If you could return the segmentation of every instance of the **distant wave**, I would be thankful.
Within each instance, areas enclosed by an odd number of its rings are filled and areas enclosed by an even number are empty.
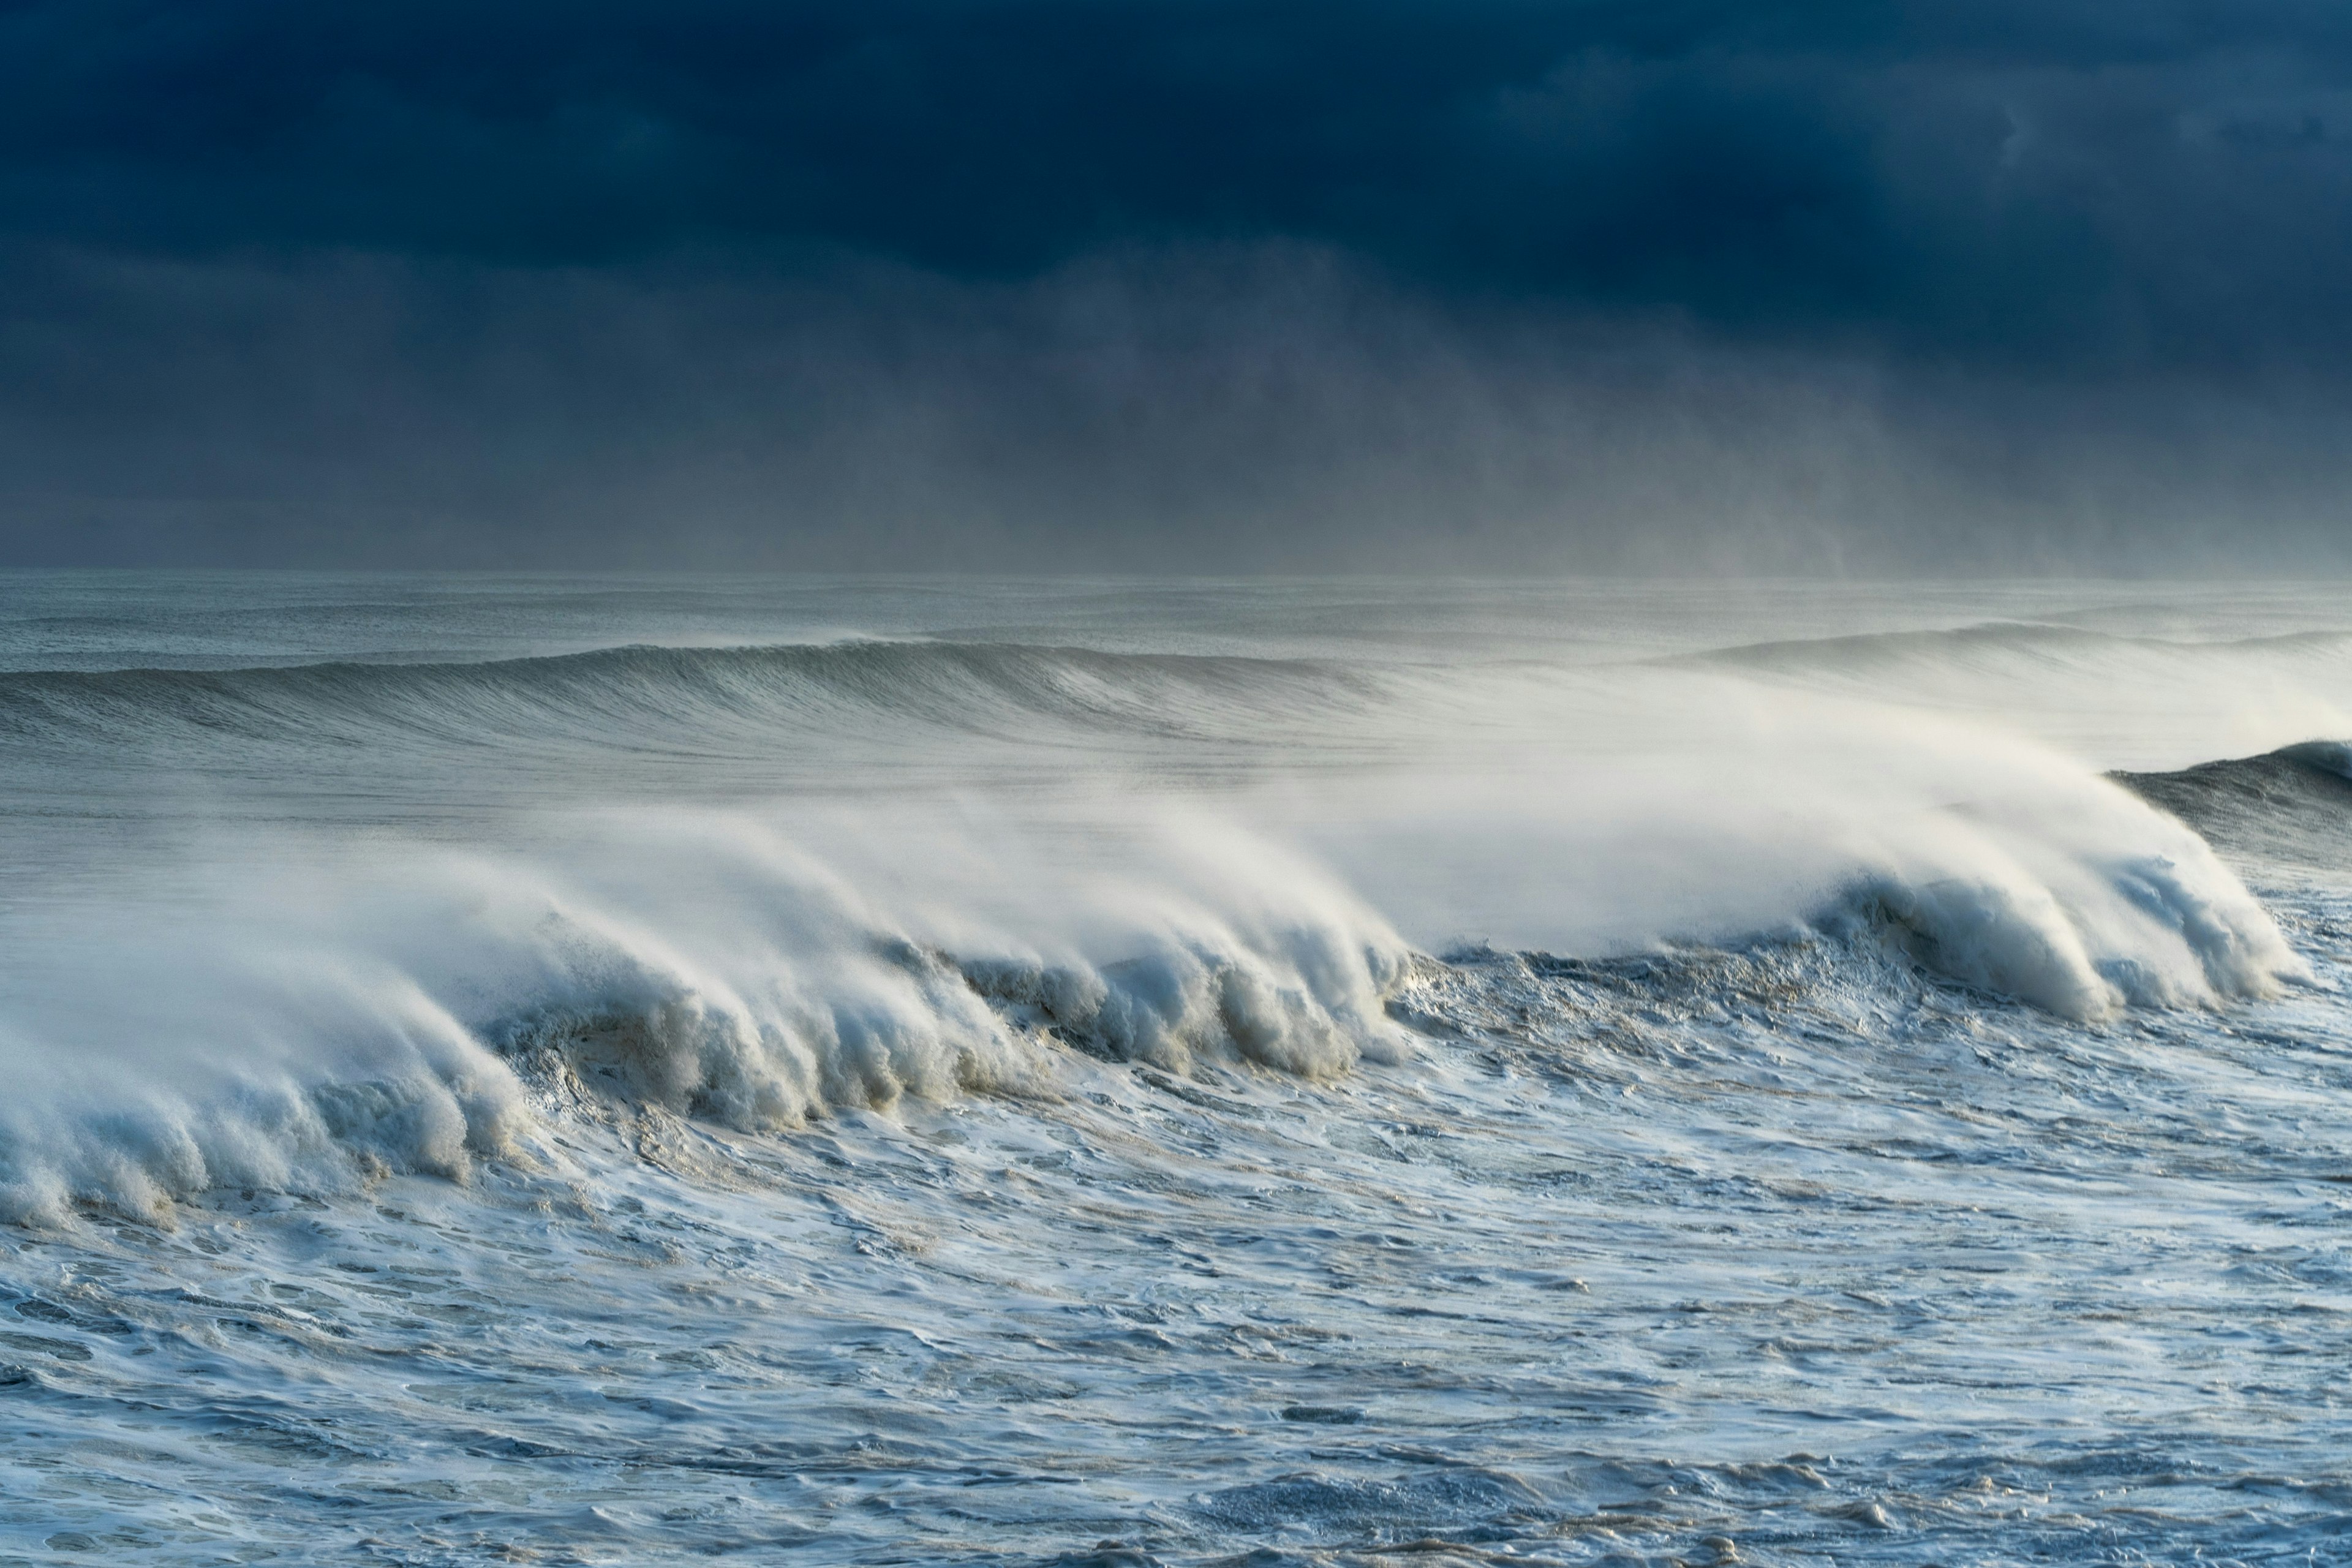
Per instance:
[[[214,670],[0,671],[0,735],[32,740],[238,739],[356,744],[386,738],[436,743],[501,742],[539,736],[656,744],[663,737],[783,725],[854,726],[881,718],[964,731],[1013,733],[1024,720],[1050,719],[1125,731],[1181,733],[1196,723],[1224,727],[1238,714],[1276,718],[1370,696],[1368,678],[1323,664],[1246,658],[1127,654],[1008,643],[873,642],[719,648],[633,646],[573,655],[468,663],[331,663]]]
[[[2001,658],[2057,662],[2097,659],[2102,654],[2133,652],[2197,658],[2218,654],[2305,653],[2338,656],[2352,651],[2352,632],[2315,631],[2221,641],[2189,641],[2117,635],[2061,625],[2001,621],[1937,630],[1913,630],[1768,641],[1669,657],[1664,663],[1777,673],[1869,675],[1911,666],[1925,669],[1949,669]]]

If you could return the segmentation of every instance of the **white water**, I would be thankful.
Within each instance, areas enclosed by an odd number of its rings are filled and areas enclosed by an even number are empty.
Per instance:
[[[11,580],[0,619],[5,815],[0,1193],[14,1313],[1,1549],[138,1556],[648,1561],[752,1547],[820,1561],[1000,1559],[1197,1562],[1260,1548],[1341,1561],[1425,1540],[1422,1559],[2010,1562],[2026,1556],[2301,1561],[2340,1523],[2344,1249],[2343,845],[2326,772],[2287,763],[2292,799],[2231,795],[2221,850],[2100,771],[2163,768],[2351,733],[2352,644],[2326,589],[898,584],[39,577]]]

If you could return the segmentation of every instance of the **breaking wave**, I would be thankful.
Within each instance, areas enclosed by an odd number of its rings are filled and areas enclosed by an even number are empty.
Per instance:
[[[176,1198],[214,1186],[333,1188],[396,1170],[463,1178],[478,1158],[526,1152],[533,1123],[549,1113],[692,1116],[746,1133],[784,1131],[836,1111],[969,1094],[1055,1095],[1055,1054],[1070,1050],[1181,1072],[1226,1063],[1318,1079],[1402,1049],[1381,1006],[1410,955],[1391,930],[1325,878],[1270,847],[1174,836],[1131,845],[1120,887],[1066,877],[1027,904],[1033,917],[887,910],[767,827],[737,818],[615,825],[563,866],[446,853],[344,861],[326,885],[262,878],[194,928],[176,921],[59,933],[58,952],[93,953],[142,982],[127,989],[83,968],[58,993],[13,997],[5,1047],[24,1090],[0,1116],[0,1215],[51,1221],[87,1203],[153,1216]],[[987,878],[1051,873],[1000,858]]]
[[[105,931],[107,961],[142,975],[141,987],[13,1002],[7,1048],[21,1090],[0,1124],[0,1214],[53,1224],[83,1205],[159,1217],[179,1198],[215,1186],[325,1191],[407,1171],[462,1180],[482,1158],[528,1158],[549,1118],[689,1117],[741,1132],[782,1132],[841,1110],[976,1094],[1055,1098],[1067,1052],[1183,1073],[1260,1069],[1317,1079],[1443,1047],[1446,1013],[1425,1003],[1436,984],[1474,1013],[1485,952],[1422,953],[1341,881],[1281,847],[1195,817],[1127,835],[1112,878],[1052,862],[1066,826],[996,823],[950,906],[938,879],[897,904],[767,825],[737,816],[613,824],[550,862],[448,852],[346,862],[327,880],[258,879],[205,922]],[[2181,823],[2102,784],[2101,812],[2032,826],[1958,809],[1895,854],[1860,858],[1787,926],[1746,938],[1649,947],[1660,987],[1685,984],[1693,963],[1797,942],[1821,955],[1809,983],[1874,991],[1953,984],[2089,1023],[2133,1007],[2215,1006],[2271,994],[2305,973],[2274,923],[2232,873]],[[2131,782],[2145,794],[2225,791],[2336,753],[2307,750],[2251,763]],[[1638,990],[1617,1000],[1630,1017],[1659,1001]]]
[[[206,1187],[345,1187],[397,1170],[463,1179],[484,1158],[528,1158],[552,1118],[678,1116],[747,1133],[782,1132],[842,1111],[972,1095],[1055,1097],[1074,1055],[1178,1073],[1265,1071],[1318,1080],[1441,1047],[1445,1027],[1407,994],[1487,972],[1429,955],[1490,951],[1453,940],[1469,921],[1496,922],[1506,953],[1736,953],[1801,939],[1854,985],[1931,984],[2094,1025],[2133,1008],[2213,1008],[2273,994],[2306,972],[2271,917],[2216,851],[2309,857],[2352,821],[2352,749],[2316,742],[2241,762],[2102,780],[2057,754],[1979,731],[1674,671],[1390,665],[961,641],[867,642],[717,648],[634,647],[504,661],[0,673],[0,760],[69,827],[27,852],[59,896],[0,911],[16,973],[0,1003],[0,1054],[18,1089],[0,1116],[0,1215],[56,1221],[84,1204],[154,1215]],[[1734,648],[1706,660],[1769,669],[1915,659],[1946,670],[1970,657],[2092,658],[2126,640],[2072,628],[2004,626]],[[139,843],[71,824],[112,770],[163,762],[231,780],[246,808]],[[1169,768],[1223,750],[1262,772],[1211,798],[1158,788]],[[441,838],[415,838],[393,809],[504,789]],[[730,805],[671,788],[719,758],[746,762]],[[694,763],[669,775],[625,769],[646,754]],[[788,763],[821,784],[797,795],[772,783]],[[928,766],[944,787],[903,787]]]

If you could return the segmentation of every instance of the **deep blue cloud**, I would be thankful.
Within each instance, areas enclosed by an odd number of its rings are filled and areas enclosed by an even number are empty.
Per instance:
[[[1109,245],[1277,237],[1332,246],[1450,293],[1670,307],[1742,331],[1863,333],[1931,353],[2222,361],[2339,349],[2352,311],[2340,263],[2352,235],[2352,12],[2324,4],[1648,4],[957,0],[383,6],[76,1],[10,6],[0,22],[0,223],[17,236],[169,253],[334,247],[513,262],[610,264],[686,247],[837,247],[960,276],[1018,276]]]
[[[2352,431],[2352,15],[2338,0],[2000,0],[1771,5],[1710,0],[806,0],[331,6],[282,0],[0,0],[0,559],[648,560],[691,538],[707,560],[1315,565],[1361,558],[1622,563],[1949,563],[1990,539],[2000,560],[2114,564],[2150,540],[2214,551],[2259,535],[2280,559],[2334,537]]]

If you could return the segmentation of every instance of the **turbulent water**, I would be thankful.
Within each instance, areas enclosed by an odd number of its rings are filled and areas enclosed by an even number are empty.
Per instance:
[[[0,582],[0,1561],[397,1563],[2325,1563],[2352,1546],[2352,623],[2339,586],[971,583],[49,574]]]

